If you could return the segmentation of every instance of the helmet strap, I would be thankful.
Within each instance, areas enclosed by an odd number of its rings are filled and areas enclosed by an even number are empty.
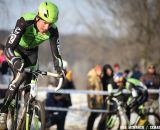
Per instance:
[[[39,31],[37,27],[37,23],[41,18],[37,15],[35,18],[35,24],[34,25],[37,31]]]
[[[36,24],[40,19],[41,19],[38,15],[35,17]]]

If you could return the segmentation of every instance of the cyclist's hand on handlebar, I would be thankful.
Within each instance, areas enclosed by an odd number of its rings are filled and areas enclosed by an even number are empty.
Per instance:
[[[56,70],[59,76],[65,79],[66,77],[66,71],[63,69],[59,69],[61,70]]]
[[[56,70],[59,75],[62,75],[64,70],[61,68],[59,68]]]

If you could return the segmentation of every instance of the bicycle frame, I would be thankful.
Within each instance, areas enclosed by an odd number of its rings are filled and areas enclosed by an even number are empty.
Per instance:
[[[37,84],[30,84],[28,85],[27,85],[21,88],[19,88],[17,93],[16,94],[15,99],[16,101],[14,111],[14,119],[13,117],[14,123],[14,128],[12,129],[17,130],[22,130],[23,125],[22,127],[23,120],[25,116],[26,113],[26,120],[25,118],[26,122],[25,125],[26,130],[29,130],[30,126],[29,121],[30,123],[30,119],[32,118],[33,111],[31,110],[32,106],[32,103],[38,101],[36,100],[37,92]],[[24,103],[23,111],[21,115],[19,123],[17,123],[18,119],[18,111],[19,93],[28,87],[30,87],[29,96],[29,100],[28,98],[27,102]],[[39,71],[35,72],[35,73],[39,75],[39,74],[43,75],[52,76],[58,78],[59,78],[59,82],[57,87],[56,87],[55,91],[57,91],[61,88],[63,81],[63,77],[61,77],[57,74],[49,72],[45,72],[37,70]],[[30,111],[32,111],[32,113],[30,116]],[[35,77],[38,78],[38,77],[39,76]]]
[[[118,99],[117,98],[113,96],[110,96],[106,98],[107,103],[107,107],[109,114],[110,112],[110,117],[108,118],[109,120],[107,120],[107,125],[112,124],[110,125],[114,125],[111,127],[114,127],[115,123],[113,119],[109,119],[110,118],[113,118],[111,117],[117,114],[119,117],[119,124],[118,129],[126,129],[128,126],[128,118],[126,114],[125,110],[122,106]],[[110,110],[111,100],[115,103],[117,108],[115,109],[117,110]]]

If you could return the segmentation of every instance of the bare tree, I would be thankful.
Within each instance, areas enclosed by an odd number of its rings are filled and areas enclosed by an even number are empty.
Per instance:
[[[116,50],[120,50],[123,51],[125,45],[125,49],[128,51],[123,52],[123,53],[127,52],[132,55],[126,55],[124,54],[124,60],[123,62],[129,59],[133,61],[129,64],[134,64],[134,61],[139,62],[143,60],[145,65],[149,62],[153,62],[159,65],[160,61],[160,57],[158,54],[158,47],[160,47],[159,41],[160,39],[158,35],[160,30],[159,31],[160,21],[160,1],[158,0],[136,0],[132,1],[124,0],[88,0],[87,3],[88,1],[89,8],[91,8],[93,12],[91,12],[93,17],[95,22],[88,22],[83,13],[76,2],[75,3],[77,10],[78,13],[83,20],[82,22],[83,22],[90,31],[92,36],[93,36],[93,44],[97,44],[98,41],[100,45],[106,49],[109,46],[113,46],[109,48],[115,48]],[[109,43],[116,43],[118,48],[117,48],[111,44]],[[111,20],[111,24],[107,21]],[[123,47],[123,49],[121,50],[119,47]],[[109,26],[106,25],[106,23],[109,23]],[[114,54],[116,53],[112,52],[114,56]],[[122,44],[120,46],[118,44]],[[136,49],[132,48],[137,48],[137,51]]]

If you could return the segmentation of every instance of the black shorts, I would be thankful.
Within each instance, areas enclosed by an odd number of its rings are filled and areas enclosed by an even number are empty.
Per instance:
[[[38,54],[38,47],[31,49],[27,49],[23,48],[20,46],[18,46],[15,51],[19,53],[24,61],[24,67],[28,67],[33,66],[37,64]]]

